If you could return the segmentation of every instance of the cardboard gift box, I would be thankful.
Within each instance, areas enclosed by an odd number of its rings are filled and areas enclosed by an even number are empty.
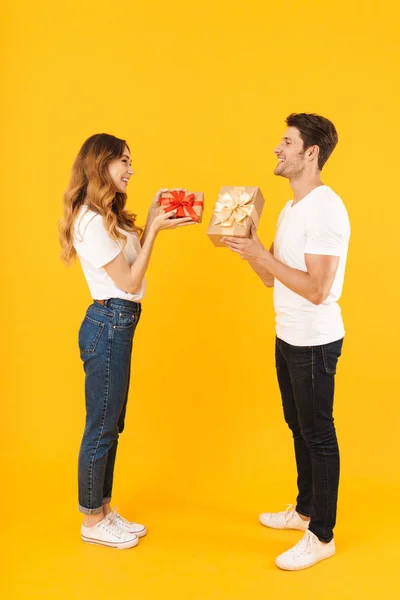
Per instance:
[[[169,212],[177,208],[177,211],[174,218],[191,217],[195,222],[200,223],[202,220],[204,205],[204,193],[200,192],[189,192],[170,190],[172,191],[165,192],[160,195],[159,203],[161,208],[164,212]]]
[[[250,230],[252,222],[257,229],[265,201],[259,187],[236,187],[226,186],[221,188],[218,197],[208,229],[207,234],[215,246],[226,246],[221,240],[222,237],[227,236],[245,238],[250,236]]]

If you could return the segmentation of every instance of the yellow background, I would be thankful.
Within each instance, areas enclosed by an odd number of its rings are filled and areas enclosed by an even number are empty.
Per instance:
[[[1,26],[2,86],[1,96],[2,232],[2,447],[4,454],[2,477],[3,521],[10,527],[1,544],[7,557],[3,599],[31,598],[80,600],[86,598],[201,599],[318,598],[393,598],[398,585],[399,417],[398,357],[400,287],[399,282],[398,118],[399,10],[396,2],[288,1],[280,2],[209,0],[194,4],[182,0],[112,3],[103,0],[62,2],[5,1]],[[353,228],[342,306],[347,333],[337,379],[336,420],[343,461],[335,558],[300,574],[277,571],[273,559],[300,538],[298,532],[270,532],[256,523],[261,510],[278,510],[295,499],[295,476],[291,437],[283,421],[274,370],[274,319],[271,294],[244,262],[227,250],[214,248],[205,233],[220,185],[260,185],[267,201],[258,233],[267,246],[272,242],[279,210],[292,195],[287,181],[273,177],[274,149],[283,133],[285,117],[292,111],[318,112],[334,120],[341,139],[322,176],[346,202]],[[58,259],[57,225],[72,163],[84,139],[100,131],[128,139],[136,173],[129,186],[129,206],[143,224],[151,198],[158,187],[179,186],[206,192],[205,221],[199,226],[159,234],[148,275],[148,294],[134,344],[132,380],[126,430],[120,443],[114,499],[125,516],[147,523],[150,535],[134,551],[117,552],[80,543],[76,491],[76,460],[84,419],[83,372],[77,349],[77,332],[90,298],[78,264],[68,271]]]

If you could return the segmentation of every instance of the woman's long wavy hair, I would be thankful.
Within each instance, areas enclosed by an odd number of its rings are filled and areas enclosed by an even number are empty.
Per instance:
[[[125,209],[127,197],[125,193],[117,192],[108,170],[108,166],[111,161],[118,159],[123,155],[125,147],[129,148],[125,141],[105,133],[94,135],[87,139],[81,148],[73,166],[70,182],[64,194],[64,215],[59,224],[59,236],[61,247],[61,259],[69,265],[76,255],[74,244],[74,223],[80,209],[83,204],[87,205],[89,209],[101,215],[106,229],[112,238],[125,244],[127,238],[118,230],[135,231],[140,235],[143,230],[135,225],[136,216]]]

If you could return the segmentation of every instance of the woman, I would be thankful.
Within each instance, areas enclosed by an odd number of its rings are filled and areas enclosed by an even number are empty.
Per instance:
[[[85,515],[81,531],[83,542],[121,548],[129,548],[137,545],[140,537],[146,535],[146,528],[142,525],[130,522],[111,510],[112,481],[119,433],[123,431],[129,386],[131,353],[133,336],[141,314],[141,304],[145,291],[145,274],[148,267],[156,237],[161,230],[185,226],[193,223],[191,218],[170,219],[174,212],[158,214],[157,204],[161,190],[156,195],[151,206],[144,231],[135,225],[136,216],[125,210],[128,181],[133,174],[129,149],[125,141],[107,134],[96,134],[85,141],[74,163],[71,180],[64,196],[64,216],[60,224],[61,257],[68,264],[77,254],[94,301],[89,307],[79,332],[79,345],[85,373],[86,423],[80,450],[78,475],[79,485],[79,510]]]

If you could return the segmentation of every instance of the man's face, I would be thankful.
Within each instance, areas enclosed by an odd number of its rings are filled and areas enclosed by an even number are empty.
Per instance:
[[[306,165],[303,143],[299,130],[295,127],[288,127],[279,145],[274,149],[274,153],[277,155],[278,163],[274,171],[275,175],[284,177],[290,179],[296,178],[300,176],[304,170]]]

